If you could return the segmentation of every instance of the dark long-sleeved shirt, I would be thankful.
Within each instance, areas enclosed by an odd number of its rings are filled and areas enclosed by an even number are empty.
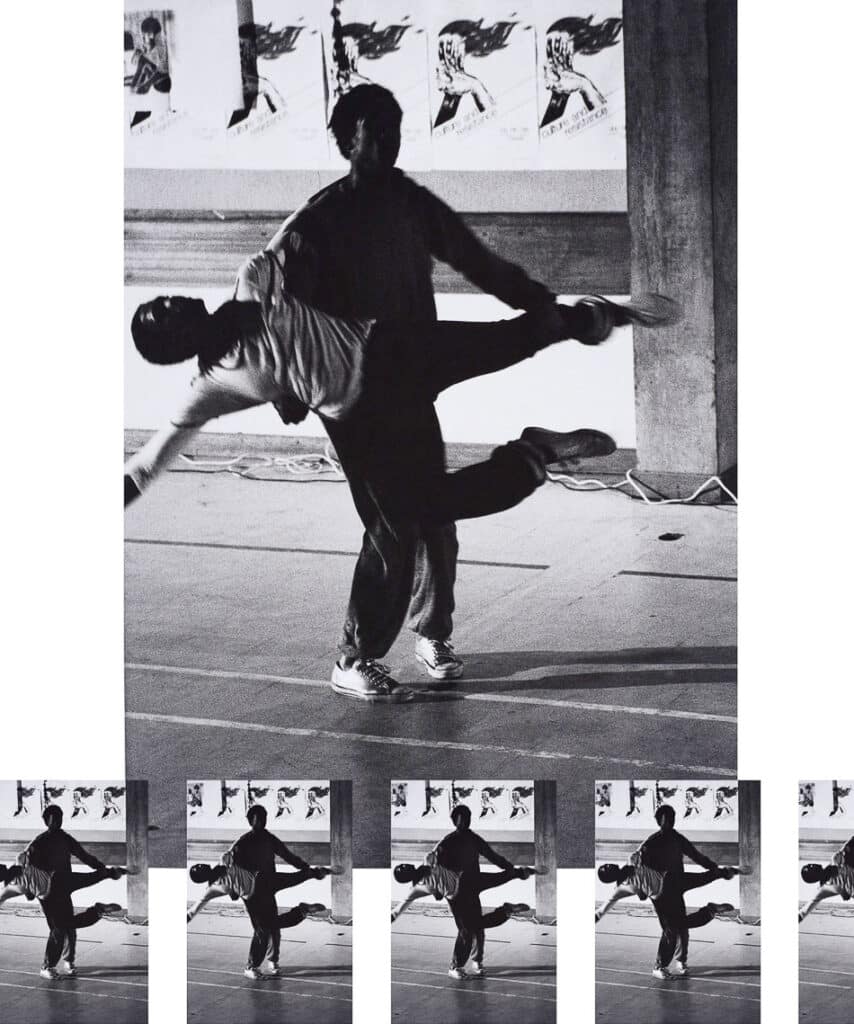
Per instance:
[[[481,857],[505,870],[512,868],[513,864],[494,851],[480,835],[470,830],[462,831],[456,830],[444,837],[436,847],[438,864],[457,872],[466,871],[473,874],[480,874],[479,862]]]
[[[46,831],[40,834],[29,844],[26,853],[30,864],[45,871],[62,872],[71,872],[71,857],[96,870],[105,867],[104,863],[86,851],[79,842],[66,832],[61,829],[54,832]]]
[[[667,831],[660,830],[648,838],[641,846],[641,863],[661,872],[669,871],[680,874],[684,872],[683,858],[686,857],[710,871],[717,867],[716,863],[697,850],[686,837],[674,829]]]
[[[241,836],[233,845],[230,851],[234,864],[251,872],[275,872],[276,857],[299,869],[307,869],[310,865],[289,850],[281,840],[265,829],[259,832],[250,831]]]
[[[529,310],[553,301],[555,296],[547,287],[533,280],[518,266],[490,251],[447,204],[397,169],[383,186],[354,186],[347,176],[324,188],[285,221],[268,246],[284,264],[284,288],[292,296],[334,316],[379,319],[404,319],[434,322],[437,316],[432,283],[433,258],[446,262],[483,291],[493,295],[514,308]],[[288,423],[298,421],[292,405],[281,413]]]

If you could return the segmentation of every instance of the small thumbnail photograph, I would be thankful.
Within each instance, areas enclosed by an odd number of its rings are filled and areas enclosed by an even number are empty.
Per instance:
[[[188,956],[188,1018],[212,1024],[282,1022],[290,1024],[349,1024],[352,1018],[352,788],[349,780],[188,780],[187,784]]]
[[[854,1019],[854,863],[854,779],[842,780],[809,780],[799,782],[799,849],[800,871],[799,909],[800,1021],[804,1024],[850,1024]]]
[[[390,797],[392,885],[392,1017],[410,1024],[463,1024],[511,1019],[517,1024],[554,1024],[556,1009],[556,782],[528,780],[392,780]]]
[[[143,1024],[147,1021],[148,815],[148,791],[146,781],[99,780],[0,780],[0,1019],[6,1024],[95,1024]]]
[[[761,889],[760,784],[754,781],[682,780],[602,780],[595,785],[596,931],[596,1024],[678,1024],[726,1021],[730,1024],[760,1024],[760,893]]]

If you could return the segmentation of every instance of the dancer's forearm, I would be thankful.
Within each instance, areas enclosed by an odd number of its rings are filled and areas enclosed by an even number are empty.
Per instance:
[[[815,908],[821,901],[837,895],[836,891],[827,887],[823,887],[810,902],[805,905],[799,913],[798,920],[800,924]]]
[[[171,425],[159,431],[137,452],[125,463],[125,506],[140,496],[156,477],[164,471],[172,461],[178,457],[184,447],[197,433],[200,427],[182,427]]]
[[[215,886],[210,886],[201,897],[187,912],[187,922],[191,921],[200,911],[206,903],[218,897],[225,895],[225,891]]]
[[[391,914],[391,919],[393,923],[405,910],[408,906],[416,900],[430,894],[426,890],[416,887],[411,889],[407,896]]]
[[[595,921],[597,922],[620,900],[635,895],[634,891],[626,888],[621,888],[616,890],[614,894],[609,898],[595,914]]]

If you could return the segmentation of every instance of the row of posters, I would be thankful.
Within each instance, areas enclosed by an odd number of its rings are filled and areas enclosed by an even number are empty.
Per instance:
[[[105,831],[124,830],[126,817],[126,783],[118,781],[62,780],[43,780],[12,780],[0,782],[0,832],[24,829],[39,833],[45,828],[41,817],[47,805],[59,806],[63,812],[64,827],[73,833],[75,829]]]
[[[390,88],[404,111],[400,164],[406,169],[530,169],[621,168],[626,166],[621,2],[612,0],[516,0],[337,0],[332,7],[307,0],[173,0],[169,9],[138,8],[127,0],[125,18],[126,166],[134,167],[338,169],[346,166],[326,128],[331,110],[342,93],[367,82]]]
[[[534,833],[534,783],[530,780],[392,780],[390,798],[392,829],[401,828],[443,833],[452,831],[451,812],[455,806],[466,805],[472,813],[472,827],[475,831],[488,833],[495,830]]]
[[[187,824],[190,829],[211,829],[231,831],[237,836],[247,831],[247,813],[252,806],[262,806],[267,812],[267,828],[271,830],[302,831],[329,830],[330,780],[190,780],[187,784]]]
[[[802,828],[834,829],[846,834],[854,834],[854,780],[833,780],[831,781],[802,781],[799,785],[799,810]]]
[[[676,814],[676,827],[680,832],[703,831],[738,831],[738,784],[733,780],[618,780],[597,782],[595,792],[596,822],[597,835],[612,830],[638,830],[645,833],[654,832],[658,826],[655,819],[655,811],[664,804],[672,806]]]

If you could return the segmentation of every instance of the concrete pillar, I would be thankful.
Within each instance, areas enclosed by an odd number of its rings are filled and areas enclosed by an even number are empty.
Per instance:
[[[330,785],[330,853],[331,865],[342,873],[331,875],[331,910],[334,920],[344,923],[352,920],[352,783],[348,780],[331,780]]]
[[[534,780],[534,791],[535,865],[548,869],[548,873],[535,875],[535,895],[537,919],[545,923],[551,923],[557,919],[557,873],[556,783],[552,780]]]
[[[739,862],[753,868],[753,874],[739,876],[740,902],[740,912],[742,919],[751,923],[758,923],[761,918],[761,802],[759,781],[739,781]]]
[[[682,323],[662,330],[634,330],[638,474],[669,493],[684,494],[710,475],[721,475],[730,487],[736,460],[736,22],[736,0],[623,0],[627,139],[627,190],[631,245],[631,291],[660,291],[678,298],[686,310]]]
[[[148,782],[139,780],[127,780],[126,785],[126,865],[129,870],[139,872],[127,876],[128,915],[131,920],[139,922],[147,920],[148,916]]]

